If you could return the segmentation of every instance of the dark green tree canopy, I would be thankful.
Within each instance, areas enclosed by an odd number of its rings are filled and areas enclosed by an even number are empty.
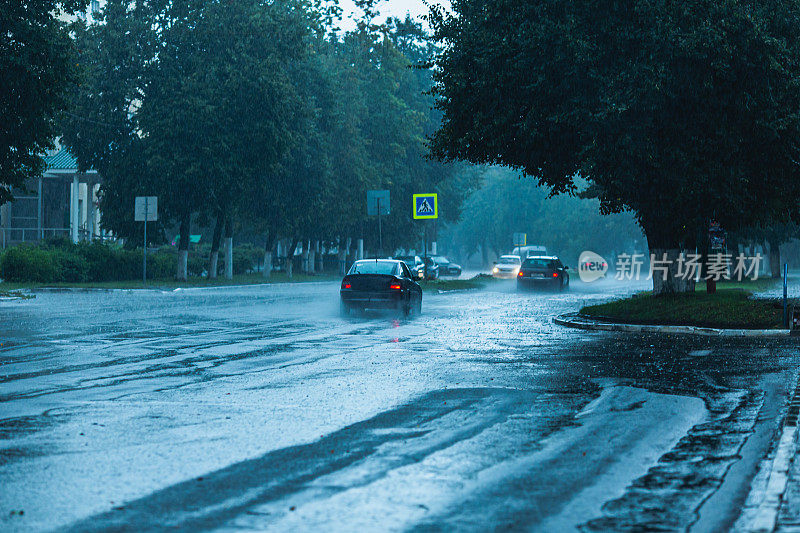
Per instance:
[[[698,231],[713,217],[729,228],[797,214],[800,118],[800,3],[783,0],[765,2],[730,0],[653,1],[629,3],[606,0],[568,0],[517,2],[513,0],[454,0],[451,13],[435,7],[430,18],[442,51],[437,60],[435,96],[445,119],[431,141],[433,153],[441,158],[503,164],[523,171],[559,192],[572,191],[576,175],[589,179],[605,213],[631,209],[646,232],[651,248],[693,247]]]
[[[65,108],[67,91],[78,81],[79,71],[75,49],[69,35],[70,25],[58,17],[63,13],[74,13],[82,3],[75,0],[64,2],[50,0],[0,0],[0,96],[0,205],[12,199],[11,188],[23,186],[25,180],[40,174],[44,168],[43,153],[52,146],[56,131],[56,115]]]

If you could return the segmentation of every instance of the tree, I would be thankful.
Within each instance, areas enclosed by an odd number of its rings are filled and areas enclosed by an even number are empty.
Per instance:
[[[46,149],[51,148],[57,133],[56,116],[66,107],[68,90],[78,82],[80,73],[75,49],[69,35],[70,25],[59,17],[63,13],[75,13],[81,5],[80,1],[33,0],[24,2],[16,0],[1,0],[0,5],[0,18],[2,30],[0,37],[0,156],[0,205],[13,199],[11,187],[23,187],[26,179],[40,175],[44,168],[43,155]]]
[[[290,0],[266,3],[256,1],[224,2],[213,0],[150,1],[131,4],[125,0],[108,0],[101,22],[76,35],[89,63],[87,83],[74,94],[75,119],[65,122],[65,140],[74,150],[81,166],[93,165],[105,178],[101,196],[104,226],[123,237],[133,237],[137,231],[131,220],[131,201],[136,194],[158,194],[162,223],[177,223],[180,228],[178,278],[186,279],[189,235],[192,216],[202,214],[231,229],[235,213],[241,209],[265,175],[273,174],[297,139],[295,124],[300,103],[290,72],[308,51],[304,41],[310,30],[303,3]]]
[[[432,152],[442,159],[503,164],[522,171],[558,193],[574,191],[577,177],[588,179],[599,197],[602,213],[632,210],[647,237],[651,253],[674,260],[681,250],[693,250],[711,218],[730,230],[797,217],[798,169],[800,45],[795,37],[800,29],[800,5],[784,0],[766,3],[739,0],[671,2],[663,1],[630,4],[601,0],[515,2],[511,0],[454,0],[451,13],[435,6],[430,14],[435,38],[443,48],[437,60],[434,92],[445,119],[432,140]],[[674,263],[666,282],[654,275],[654,294],[692,290],[694,284],[677,279]]]

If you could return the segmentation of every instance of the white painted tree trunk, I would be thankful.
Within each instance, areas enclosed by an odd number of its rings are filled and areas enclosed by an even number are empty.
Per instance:
[[[318,241],[314,241],[313,244],[309,240],[309,248],[308,267],[311,274],[315,273],[316,268],[316,258],[318,247]]]
[[[652,278],[653,284],[653,294],[657,295],[675,293],[694,292],[695,288],[695,276],[684,276],[686,269],[684,264],[684,272],[679,273],[679,256],[682,250],[676,249],[670,249],[654,248],[650,251],[655,260],[661,262],[660,266],[666,266],[666,280],[664,274],[664,270],[653,268]],[[683,251],[685,258],[689,252]]]
[[[302,244],[303,248],[301,254],[301,269],[303,273],[309,273],[309,255],[310,257],[309,248],[309,241],[303,241]]]
[[[178,252],[177,271],[176,276],[178,280],[186,281],[188,278],[188,250],[179,250]]]
[[[218,265],[219,253],[217,249],[216,251],[212,251],[210,257],[208,277],[213,279],[217,277]]]
[[[224,239],[225,245],[225,275],[226,279],[232,279],[233,275],[233,248],[232,239],[233,238],[229,237]]]
[[[272,267],[272,252],[270,251],[264,253],[264,266],[262,272],[263,278],[270,279],[271,275]]]

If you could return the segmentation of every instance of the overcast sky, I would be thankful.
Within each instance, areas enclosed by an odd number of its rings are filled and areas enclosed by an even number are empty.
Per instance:
[[[401,18],[405,18],[406,13],[410,13],[415,18],[419,19],[420,16],[427,13],[427,9],[422,0],[384,0],[377,6],[380,13],[379,20],[381,21],[390,16]],[[342,29],[351,29],[355,25],[347,17],[355,11],[355,5],[353,0],[340,0],[340,5],[344,12],[345,19],[342,23]],[[449,4],[448,0],[431,0],[435,3],[444,3]]]

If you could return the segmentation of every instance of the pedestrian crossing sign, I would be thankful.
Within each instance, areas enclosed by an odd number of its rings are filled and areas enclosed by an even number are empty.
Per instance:
[[[413,219],[434,219],[438,218],[438,212],[437,193],[427,193],[423,194],[413,194],[413,204],[414,208],[413,215]]]

